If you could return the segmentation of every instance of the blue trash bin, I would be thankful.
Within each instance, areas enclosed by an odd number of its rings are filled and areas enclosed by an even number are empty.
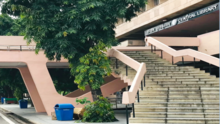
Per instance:
[[[66,104],[68,103],[64,104],[56,104],[54,108],[55,110],[57,120],[62,121],[73,120],[73,116],[74,106],[71,104]]]
[[[27,108],[28,104],[28,101],[26,100],[19,100],[19,105],[21,109],[23,108]]]
[[[2,97],[1,99],[1,103],[4,104],[4,98],[6,97]]]

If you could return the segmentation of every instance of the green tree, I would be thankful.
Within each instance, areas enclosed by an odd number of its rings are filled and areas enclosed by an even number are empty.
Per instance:
[[[18,69],[0,69],[0,85],[2,92],[2,96],[7,97],[16,97],[18,100],[23,98],[23,93],[27,93],[27,91],[25,85]]]
[[[73,66],[72,73],[77,76],[75,76],[75,83],[77,83],[79,88],[85,90],[85,86],[89,85],[93,95],[93,99],[96,100],[98,99],[98,95],[101,95],[101,91],[100,89],[101,85],[105,83],[104,81],[104,77],[106,76],[110,76],[111,73],[110,62],[106,56],[106,54],[102,52],[107,52],[107,48],[105,44],[101,42],[100,41],[97,45],[92,48],[89,49],[90,52],[84,56],[80,58],[80,63],[75,70]]]
[[[13,25],[13,19],[9,16],[7,14],[4,14],[0,15],[0,35],[5,35],[13,33],[11,31],[11,29]]]
[[[71,69],[55,68],[50,68],[48,69],[54,84],[56,89],[59,94],[65,95],[73,91],[78,89],[77,86],[78,85],[73,83],[73,82],[75,78],[72,75],[71,77],[70,70]]]
[[[69,60],[71,64],[72,73],[75,74],[77,66],[81,66],[79,59],[89,53],[89,49],[92,48],[101,41],[107,46],[109,46],[117,44],[115,37],[115,25],[117,22],[118,18],[124,18],[129,21],[132,17],[136,16],[136,12],[140,11],[141,8],[145,6],[146,0],[33,0],[8,0],[2,7],[2,13],[6,13],[15,16],[23,15],[23,23],[25,26],[25,38],[28,42],[35,41],[37,45],[36,54],[41,48],[45,51],[46,57],[50,60],[60,60],[61,56]],[[102,84],[102,81],[98,82]]]
[[[17,18],[15,19],[14,17],[14,19],[6,14],[1,14],[0,17],[0,35],[4,35],[11,36],[11,35],[16,36],[24,36],[24,31],[25,33],[24,28],[25,26],[23,24],[22,18]]]

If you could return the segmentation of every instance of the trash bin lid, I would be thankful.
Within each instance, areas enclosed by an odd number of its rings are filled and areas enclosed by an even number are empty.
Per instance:
[[[20,102],[29,102],[26,100],[22,99],[20,100],[18,101]]]
[[[75,107],[71,104],[65,103],[63,104],[56,104],[54,108],[64,108],[62,109],[69,108],[73,108]]]

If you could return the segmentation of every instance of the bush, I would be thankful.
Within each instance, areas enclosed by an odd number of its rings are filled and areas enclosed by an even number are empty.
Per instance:
[[[112,106],[106,98],[100,96],[99,95],[98,100],[97,100],[85,106],[85,112],[84,112],[82,121],[85,122],[110,122],[117,121],[117,120],[114,115],[114,111],[111,108]]]

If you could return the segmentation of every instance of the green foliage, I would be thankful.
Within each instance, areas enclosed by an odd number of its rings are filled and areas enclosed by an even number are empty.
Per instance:
[[[27,93],[27,91],[24,83],[20,74],[19,70],[15,69],[0,69],[0,86],[2,89],[2,96],[7,97],[16,97],[18,100],[23,98],[23,93]]]
[[[99,96],[97,101],[93,102],[88,105],[85,106],[85,112],[84,112],[82,121],[85,122],[111,122],[116,121],[116,119],[114,115],[114,111],[111,108],[112,106],[106,98]]]
[[[60,60],[61,56],[66,58],[75,66],[77,66],[78,60],[83,56],[89,52],[89,48],[92,47],[100,41],[101,41],[105,44],[116,45],[115,33],[114,29],[118,18],[124,18],[127,20],[129,20],[136,15],[136,12],[140,11],[140,8],[144,7],[146,0],[33,0],[8,0],[2,7],[2,13],[6,13],[10,15],[17,16],[23,15],[23,23],[26,29],[25,32],[25,37],[28,42],[35,41],[37,45],[37,53],[40,48],[44,49],[47,57],[51,60],[55,59]]]
[[[85,105],[91,103],[88,99],[87,101],[88,98],[84,97],[86,98],[80,99],[76,98],[76,101],[77,105],[80,104],[84,105],[85,103]]]
[[[0,35],[5,35],[10,36],[12,35],[17,36],[21,36],[25,34],[24,31],[24,26],[22,22],[22,19],[21,18],[15,19],[12,18],[6,14],[1,14],[0,17]]]
[[[65,95],[73,91],[78,89],[77,86],[77,84],[73,83],[75,78],[71,75],[70,70],[71,69],[66,69],[54,68],[50,68],[48,69],[54,84],[56,89],[59,94]]]
[[[27,93],[27,91],[25,87],[26,86],[21,86],[23,87],[17,87],[15,90],[13,95],[17,98],[17,100],[23,99],[23,93]]]
[[[11,34],[11,28],[13,25],[13,19],[11,17],[6,14],[2,14],[1,16],[0,14],[0,35],[7,35]]]
[[[104,78],[107,74],[109,76],[111,73],[110,62],[107,57],[105,53],[102,53],[107,51],[106,46],[104,43],[100,42],[98,44],[89,50],[90,52],[84,56],[80,58],[80,64],[76,67],[78,68],[72,68],[71,72],[75,75],[75,83],[79,84],[78,85],[78,88],[85,90],[85,86],[86,86],[89,84],[92,89],[95,90],[99,88],[100,88],[101,85],[104,84]]]

